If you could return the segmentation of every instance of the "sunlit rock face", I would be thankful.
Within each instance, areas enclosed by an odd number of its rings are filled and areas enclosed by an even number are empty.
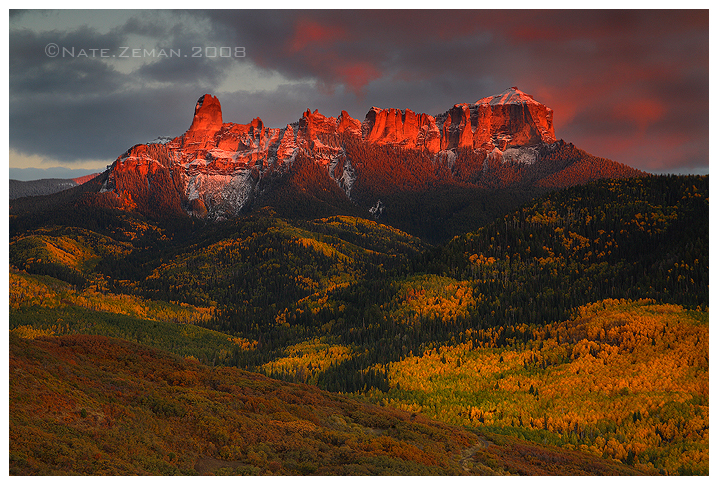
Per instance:
[[[412,149],[426,150],[431,153],[437,153],[440,149],[440,131],[433,116],[422,114],[417,114],[410,110],[384,109],[373,107],[367,114],[365,120],[362,124],[362,136],[367,142],[385,145],[390,144]]]
[[[222,128],[223,121],[220,102],[217,98],[208,94],[204,94],[197,102],[192,123],[186,134],[188,137],[193,135],[202,136],[210,135]]]
[[[200,147],[204,148],[208,146],[215,134],[221,129],[223,125],[221,107],[219,100],[209,94],[205,94],[197,101],[191,126],[183,136],[182,139],[183,146],[189,149],[196,149]]]
[[[473,104],[463,103],[454,105],[451,109],[435,117],[424,114],[417,114],[410,110],[372,108],[367,114],[362,127],[363,138],[370,143],[398,145],[407,148],[426,150],[431,153],[458,148],[468,148],[490,152],[497,148],[502,151],[512,147],[556,142],[553,126],[553,111],[513,86],[499,95],[481,99]]]
[[[343,111],[338,118],[326,117],[317,111],[307,110],[300,120],[283,128],[267,128],[259,117],[246,124],[223,123],[221,105],[216,97],[206,94],[197,101],[191,125],[184,134],[164,143],[139,144],[133,147],[115,161],[102,191],[112,193],[120,199],[124,208],[149,208],[153,213],[182,211],[201,217],[224,218],[239,214],[253,198],[263,177],[274,172],[284,172],[290,167],[299,152],[303,152],[316,162],[326,168],[331,178],[349,195],[356,176],[340,142],[342,135],[361,137],[361,124]],[[153,179],[160,179],[157,173],[162,173],[162,180],[171,182],[161,186],[152,183]]]
[[[463,147],[481,149],[490,152],[497,148],[502,152],[511,147],[537,145],[543,143],[550,144],[556,141],[553,125],[553,111],[513,86],[499,95],[483,98],[472,104],[458,104],[448,111],[437,116],[437,121],[442,127],[441,149],[446,150]]]
[[[327,117],[317,111],[306,110],[298,121],[283,128],[269,128],[258,117],[246,124],[227,123],[223,121],[220,100],[206,93],[197,101],[189,129],[182,135],[165,142],[136,145],[116,160],[102,190],[115,195],[124,207],[141,209],[146,206],[154,212],[184,212],[200,217],[221,218],[233,216],[241,212],[261,189],[263,179],[272,174],[287,172],[300,152],[323,168],[349,198],[358,175],[354,165],[346,155],[345,144],[352,137],[356,142],[422,151],[432,156],[439,163],[456,160],[456,149],[470,149],[492,158],[529,162],[536,146],[555,142],[552,110],[516,88],[511,88],[498,95],[484,98],[472,104],[457,104],[444,113],[434,116],[409,110],[371,108],[361,123],[344,111],[337,117]]]

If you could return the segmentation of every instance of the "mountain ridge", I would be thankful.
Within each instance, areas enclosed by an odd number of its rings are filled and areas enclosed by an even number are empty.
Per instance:
[[[438,177],[448,184],[482,186],[476,181],[483,174],[490,179],[516,166],[543,165],[538,152],[552,152],[564,145],[555,138],[552,110],[513,86],[497,96],[483,98],[472,104],[457,104],[445,112],[436,116],[393,108],[371,108],[361,123],[344,111],[337,117],[328,117],[317,111],[306,110],[298,121],[281,128],[269,128],[258,117],[245,125],[223,121],[220,101],[208,93],[198,99],[190,127],[185,133],[163,144],[136,144],[113,163],[101,190],[120,206],[145,212],[163,210],[201,217],[222,218],[235,216],[248,208],[264,191],[263,178],[288,172],[300,154],[326,170],[328,175],[353,203],[362,198],[354,189],[357,179],[369,177],[368,170],[359,169],[356,153],[349,153],[347,143],[359,144],[362,149],[385,146],[421,157],[421,164],[434,171],[445,172]],[[609,176],[641,175],[640,171],[605,160]],[[391,170],[406,160],[388,160],[386,156],[378,162]],[[457,168],[467,161],[471,168],[465,174]],[[158,208],[156,191],[166,191]],[[509,187],[513,182],[498,183],[501,188]],[[570,183],[582,183],[585,178],[580,177]],[[375,205],[377,200],[372,200],[366,210]],[[519,182],[526,177],[512,176]],[[550,168],[549,172],[554,173],[561,170]]]
[[[55,197],[11,203],[11,213],[50,209],[59,205],[94,206],[133,211],[153,218],[190,217],[212,220],[230,219],[268,205],[288,216],[299,216],[305,211],[315,218],[341,214],[371,217],[436,243],[466,231],[474,230],[506,211],[548,190],[586,183],[598,179],[640,176],[646,173],[617,162],[593,156],[554,136],[553,111],[514,86],[497,95],[485,97],[473,103],[460,103],[435,116],[406,109],[372,107],[361,122],[343,111],[336,117],[328,117],[316,110],[304,110],[299,120],[282,128],[267,127],[258,116],[245,125],[224,121],[219,99],[207,93],[198,99],[188,131],[178,136],[135,145],[117,158],[93,183]],[[460,224],[448,227],[445,221],[455,218],[462,213]]]
[[[100,173],[91,173],[93,174],[84,175],[73,178],[45,178],[27,181],[12,179],[9,180],[9,199],[11,200],[23,197],[30,197],[53,194],[62,191],[81,185],[97,177]]]

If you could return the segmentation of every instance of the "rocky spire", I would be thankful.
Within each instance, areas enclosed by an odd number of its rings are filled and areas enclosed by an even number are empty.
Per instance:
[[[217,97],[206,94],[199,98],[196,104],[192,123],[185,135],[185,142],[198,142],[214,135],[222,126],[223,122],[220,102]]]

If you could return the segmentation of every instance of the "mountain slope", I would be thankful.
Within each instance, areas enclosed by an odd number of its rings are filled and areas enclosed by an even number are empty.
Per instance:
[[[362,124],[344,112],[336,118],[307,110],[299,121],[281,129],[267,128],[259,118],[245,125],[223,122],[219,99],[206,94],[198,100],[192,124],[186,133],[164,144],[137,145],[116,160],[102,189],[117,197],[124,206],[145,212],[181,209],[197,216],[214,218],[231,217],[250,207],[257,197],[274,190],[273,202],[301,203],[298,193],[308,192],[326,204],[339,207],[351,201],[365,211],[375,205],[378,197],[403,193],[429,192],[438,185],[502,188],[531,185],[550,186],[553,179],[545,178],[581,161],[594,169],[573,171],[571,180],[558,176],[558,184],[577,184],[594,178],[635,176],[641,172],[607,160],[592,159],[586,163],[587,153],[564,153],[564,143],[555,139],[551,110],[516,88],[510,88],[499,96],[484,98],[472,104],[458,104],[446,112],[435,117],[406,110],[371,108]],[[314,165],[318,174],[311,179],[283,176],[298,163]],[[278,178],[282,179],[280,184],[265,183]],[[534,184],[542,176],[543,183]]]
[[[358,348],[349,359],[318,371],[317,382],[329,389],[348,392],[387,385],[385,375],[368,372],[374,364],[385,363],[464,336],[465,329],[545,324],[567,319],[576,307],[609,298],[650,298],[691,308],[708,305],[708,177],[649,177],[619,181],[606,181],[559,191],[533,202],[474,233],[464,235],[417,258],[424,247],[419,240],[386,225],[342,215],[308,221],[281,219],[270,211],[259,211],[220,224],[184,218],[184,225],[167,220],[160,225],[126,211],[99,212],[85,224],[95,230],[68,227],[25,230],[11,224],[10,263],[27,272],[53,276],[83,289],[127,294],[154,300],[213,308],[212,318],[200,324],[262,345],[237,355],[231,363],[257,369],[283,356],[287,348],[329,336],[332,344]],[[401,300],[425,302],[414,309]],[[407,332],[407,322],[422,323]],[[73,222],[78,225],[84,219],[75,213]]]
[[[10,263],[32,275],[11,268],[10,334],[29,337],[81,333],[102,334],[145,343],[211,364],[232,365],[289,381],[315,384],[323,389],[373,397],[405,410],[432,413],[444,405],[460,423],[487,426],[489,417],[514,435],[564,445],[593,447],[627,463],[653,464],[657,471],[668,473],[704,473],[701,422],[706,399],[700,386],[707,382],[700,356],[688,355],[668,337],[683,331],[697,352],[705,338],[682,324],[708,320],[708,177],[651,176],[637,179],[600,181],[551,193],[511,212],[483,228],[427,251],[419,239],[375,221],[341,215],[311,220],[282,218],[267,208],[221,222],[185,217],[154,220],[132,211],[85,206],[53,210],[53,219],[27,215],[11,219]],[[563,411],[541,406],[531,416],[494,412],[493,399],[517,379],[534,378],[534,393],[520,398],[549,405],[548,394],[539,390],[576,360],[595,363],[597,372],[580,376],[579,388],[633,353],[614,355],[612,346],[621,351],[620,338],[642,335],[643,329],[620,324],[622,311],[627,322],[643,322],[644,305],[657,305],[658,316],[671,314],[677,325],[661,324],[655,346],[634,355],[672,362],[682,352],[695,379],[666,378],[662,384],[689,383],[693,388],[665,394],[665,402],[646,415],[634,399],[660,390],[647,388],[635,393],[614,378],[608,394],[596,392],[580,397],[588,405],[630,405],[633,414],[592,424],[590,413],[580,417],[584,429],[540,429],[543,415]],[[482,381],[482,392],[460,392],[440,386],[468,368],[468,361],[504,360],[495,381]],[[618,302],[628,307],[599,317],[603,330],[582,344],[583,322],[574,320],[581,306],[627,297],[637,301],[650,296],[657,302]],[[635,430],[649,422],[661,429],[644,450],[629,446],[621,426]],[[687,462],[672,460],[676,423],[691,423],[683,443],[692,450]],[[518,456],[544,453],[517,442],[511,470],[520,471]],[[418,374],[410,369],[438,365],[444,374]],[[466,456],[487,456],[479,441]],[[622,372],[649,375],[638,367],[620,365]],[[554,334],[561,336],[555,347],[547,344]],[[541,460],[544,470],[563,470]],[[498,444],[500,439],[486,434],[488,440]],[[545,452],[557,461],[563,455]]]
[[[499,446],[479,435],[413,414],[377,407],[307,386],[290,384],[231,368],[214,368],[125,341],[89,336],[70,336],[30,340],[10,336],[10,474],[179,475],[211,474],[254,475],[334,474],[390,475],[430,475],[567,473],[574,474],[636,474],[637,470],[615,463],[553,448],[539,447],[515,440]],[[516,460],[519,451],[531,459]]]
[[[372,400],[403,409],[409,409],[452,424],[473,426],[498,433],[520,437],[623,461],[647,472],[688,475],[708,474],[708,369],[708,312],[690,311],[676,305],[660,305],[653,301],[605,300],[576,309],[574,318],[567,321],[532,327],[531,335],[501,336],[500,330],[493,328],[467,330],[485,335],[480,345],[469,342],[433,348],[385,366],[389,383],[386,391],[371,390]]]
[[[626,180],[604,180],[555,192],[534,201],[475,232],[457,237],[426,259],[427,271],[480,281],[482,293],[494,296],[502,308],[500,319],[536,321],[538,307],[552,307],[556,312],[550,318],[563,319],[561,312],[603,298],[629,297],[634,298],[648,297],[692,307],[708,304],[708,177],[653,176]]]

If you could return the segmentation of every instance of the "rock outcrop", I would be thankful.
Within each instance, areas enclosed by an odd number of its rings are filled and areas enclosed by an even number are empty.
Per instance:
[[[119,199],[118,206],[158,213],[167,211],[219,218],[230,217],[242,211],[262,189],[262,181],[269,176],[286,173],[300,154],[321,167],[349,198],[359,176],[355,163],[347,155],[346,144],[348,140],[369,146],[389,146],[416,151],[432,159],[435,165],[447,167],[448,173],[460,183],[472,183],[480,173],[503,163],[532,164],[547,147],[556,142],[553,125],[553,111],[513,86],[499,95],[483,98],[472,104],[461,103],[436,116],[405,110],[372,108],[361,123],[344,111],[336,118],[307,110],[298,121],[283,128],[269,128],[258,117],[246,124],[227,123],[223,122],[220,101],[207,93],[197,100],[191,125],[185,133],[171,140],[134,146],[114,162],[101,191]],[[457,159],[458,149],[469,149],[473,155],[465,160]]]
[[[426,150],[433,154],[439,152],[441,134],[436,124],[434,117],[426,114],[417,114],[410,110],[384,109],[373,107],[367,114],[362,125],[362,136],[366,142],[383,145],[389,144],[412,149]]]
[[[410,110],[372,108],[367,114],[362,127],[363,139],[369,143],[398,145],[407,148],[425,150],[433,154],[443,150],[466,148],[490,152],[497,148],[502,151],[512,147],[554,143],[556,139],[553,126],[553,111],[513,86],[499,95],[480,99],[475,104],[462,103],[435,117],[427,114],[417,114]]]
[[[217,98],[206,93],[197,101],[191,126],[183,136],[183,145],[189,148],[194,148],[198,145],[205,146],[222,127],[223,123],[220,101]]]
[[[448,111],[437,117],[437,121],[442,127],[441,149],[446,150],[464,147],[483,150],[490,152],[497,148],[501,151],[514,147],[556,143],[553,125],[553,111],[516,88],[512,87],[498,95],[481,99],[473,104],[458,104]]]

